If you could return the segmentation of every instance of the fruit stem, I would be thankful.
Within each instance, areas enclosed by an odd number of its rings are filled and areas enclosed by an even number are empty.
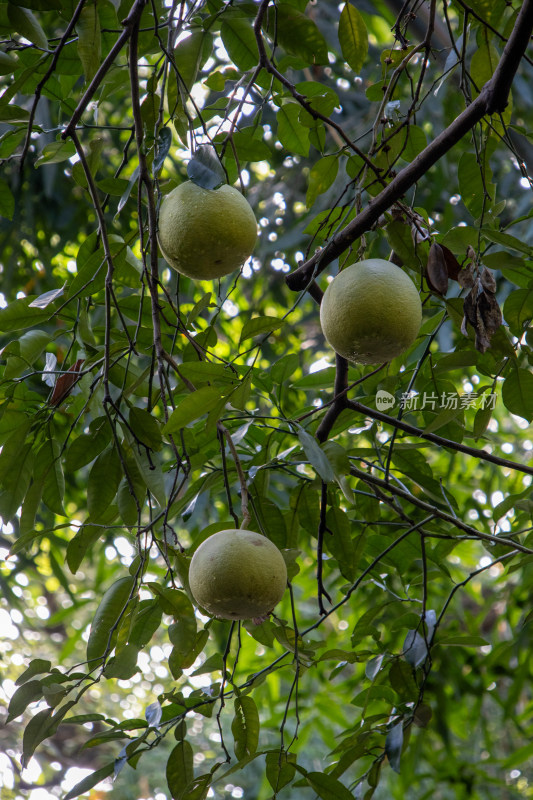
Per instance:
[[[220,420],[217,424],[218,431],[225,437],[236,468],[241,490],[242,527],[246,529],[250,521],[251,517],[249,509],[249,495],[247,487],[246,478],[234,443],[230,433]]]

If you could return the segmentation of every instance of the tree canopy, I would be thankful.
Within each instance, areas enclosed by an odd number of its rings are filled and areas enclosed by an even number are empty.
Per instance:
[[[313,800],[533,797],[532,589],[533,251],[531,196],[533,168],[533,0],[362,0],[358,3],[298,0],[10,0],[0,3],[0,554],[1,703],[0,766],[3,800],[96,797],[190,800],[224,798]],[[336,355],[321,332],[319,308],[324,291],[337,272],[370,257],[391,261],[415,282],[424,314],[416,341],[389,362],[365,365]],[[158,214],[166,196],[187,179],[210,192],[226,182],[245,195],[257,218],[259,236],[253,254],[239,269],[218,280],[193,280],[169,266],[158,245]],[[221,620],[197,606],[187,581],[191,556],[215,532],[242,527],[267,536],[283,553],[289,580],[283,599],[265,619]],[[197,238],[208,237],[213,221],[206,217]]]

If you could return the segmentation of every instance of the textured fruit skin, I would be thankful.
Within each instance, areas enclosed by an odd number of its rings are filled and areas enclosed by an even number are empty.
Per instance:
[[[251,207],[248,202],[238,190],[228,185],[212,190],[205,189],[188,180],[179,185],[164,198],[160,207],[158,238],[161,251],[168,264],[182,274],[195,279],[216,279],[241,267],[253,251],[257,236],[257,223]]]
[[[363,364],[372,364],[390,361],[408,348],[417,337],[422,319],[422,308],[418,292],[413,282],[404,271],[391,262],[381,259],[367,259],[349,266],[341,271],[327,287],[320,308],[320,320],[325,339],[338,354],[351,361]]]
[[[286,589],[287,573],[285,562],[279,549],[262,534],[242,529],[230,529],[215,533],[202,542],[192,557],[189,572],[189,583],[192,595],[199,606],[217,617],[232,620],[259,618],[269,614],[281,599]]]

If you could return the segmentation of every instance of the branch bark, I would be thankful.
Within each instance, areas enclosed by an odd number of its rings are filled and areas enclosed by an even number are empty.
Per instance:
[[[510,89],[517,70],[529,42],[533,28],[533,0],[525,0],[519,13],[498,65],[492,77],[485,85],[476,99],[407,166],[349,223],[331,239],[325,247],[287,276],[286,283],[292,291],[301,291],[307,289],[318,275],[364,233],[370,229],[379,218],[428,172],[431,167],[469,132],[484,116],[503,111],[507,105]]]

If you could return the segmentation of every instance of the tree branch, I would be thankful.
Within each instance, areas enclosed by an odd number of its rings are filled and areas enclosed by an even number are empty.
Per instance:
[[[296,291],[304,290],[320,273],[366,231],[426,173],[445,154],[486,115],[503,111],[507,104],[511,85],[530,38],[533,27],[533,0],[525,0],[518,15],[513,29],[493,76],[485,85],[476,99],[407,166],[343,229],[333,236],[324,248],[286,277],[286,282],[290,289]]]
[[[504,545],[528,554],[533,554],[533,550],[526,546],[505,536],[489,534],[479,530],[465,523],[460,519],[445,512],[416,496],[400,488],[385,480],[352,466],[350,472],[353,476],[372,486],[377,486],[382,490],[390,493],[448,523],[453,527],[466,533],[469,538],[483,540],[495,544]]]
[[[72,135],[82,115],[86,109],[98,87],[110,68],[117,55],[128,40],[139,21],[143,9],[148,0],[136,0],[131,10],[126,19],[122,22],[124,29],[94,76],[74,112],[69,123],[61,135],[61,139],[65,139]]]
[[[422,439],[429,441],[442,447],[467,454],[481,460],[487,461],[503,467],[533,476],[533,467],[506,459],[495,455],[485,450],[468,446],[445,438],[432,433],[427,433],[415,426],[364,405],[356,401],[347,401],[345,407],[387,424],[391,425],[395,428]]]

